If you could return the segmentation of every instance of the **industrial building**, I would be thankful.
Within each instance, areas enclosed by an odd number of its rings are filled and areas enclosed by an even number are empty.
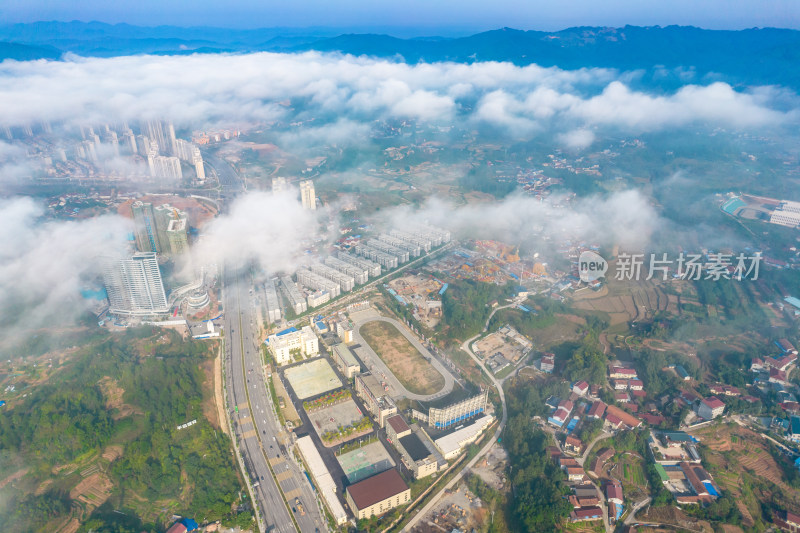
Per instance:
[[[109,313],[114,314],[140,316],[148,316],[168,313],[169,308],[155,252],[135,253],[130,259],[106,259],[103,270],[103,278],[109,301]]]
[[[297,270],[297,278],[299,283],[307,287],[318,290],[329,292],[330,298],[334,298],[340,295],[341,291],[339,284],[305,268],[302,268]]]
[[[324,264],[316,263],[311,265],[310,270],[315,273],[338,284],[340,288],[341,292],[347,292],[352,290],[355,285],[354,277]]]
[[[478,415],[484,412],[488,404],[488,388],[475,396],[442,408],[430,408],[428,412],[427,421],[429,426],[439,429],[448,428],[474,416]]]
[[[298,352],[307,357],[318,354],[319,350],[318,338],[316,336],[310,326],[304,326],[300,331],[293,327],[269,336],[266,342],[278,365],[285,364],[291,362],[294,354]]]
[[[476,441],[480,435],[493,421],[493,417],[489,415],[484,415],[476,420],[471,424],[435,440],[434,445],[442,454],[445,460],[449,460],[459,455],[464,447]]]
[[[381,275],[382,270],[381,265],[368,259],[349,254],[345,252],[338,252],[336,257],[340,260],[344,262],[366,270],[370,277],[376,277]]]
[[[361,244],[355,246],[355,252],[361,256],[376,262],[385,268],[390,270],[398,267],[398,257],[375,248]]]
[[[397,248],[407,251],[410,255],[410,256],[415,258],[420,256],[422,252],[422,248],[415,243],[391,236],[387,234],[381,234],[378,238],[379,240]]]
[[[368,519],[373,516],[380,515],[400,505],[410,502],[410,489],[397,471],[393,468],[363,480],[347,487],[346,492],[346,499],[357,519]]]
[[[411,254],[406,250],[392,245],[378,239],[368,239],[366,244],[374,249],[378,250],[393,256],[397,257],[399,263],[402,264],[408,262]]]
[[[387,436],[393,443],[396,442],[401,438],[411,434],[411,429],[401,415],[397,414],[387,418],[386,430]]]
[[[389,396],[385,393],[385,389],[373,375],[367,373],[355,376],[355,389],[357,394],[361,397],[371,414],[375,417],[378,422],[380,427],[384,427],[387,418],[397,413],[397,407]]]
[[[307,302],[298,289],[295,284],[289,276],[282,276],[280,279],[282,292],[286,297],[295,314],[301,314],[307,310]]]
[[[334,257],[329,256],[324,259],[324,264],[343,273],[352,277],[357,285],[361,285],[368,282],[369,272],[370,271],[362,266],[355,265]]]
[[[275,280],[271,279],[266,281],[264,286],[265,290],[265,301],[267,312],[267,319],[269,323],[277,323],[281,318],[280,304],[275,284]]]
[[[301,457],[312,477],[318,491],[338,526],[347,523],[347,515],[337,496],[337,490],[336,485],[320,454],[314,444],[310,436],[306,435],[297,439],[296,445]]]
[[[434,455],[425,445],[417,434],[413,433],[409,429],[408,433],[393,441],[394,444],[407,466],[414,474],[415,479],[421,479],[433,474],[438,471],[439,467],[438,461]]]
[[[345,344],[340,343],[332,346],[331,351],[334,362],[336,363],[343,375],[348,378],[352,378],[358,374],[359,374],[361,369],[360,364],[356,358]]]

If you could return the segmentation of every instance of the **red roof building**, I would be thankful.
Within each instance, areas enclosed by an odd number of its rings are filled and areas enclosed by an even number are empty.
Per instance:
[[[603,415],[606,409],[606,404],[599,400],[593,403],[588,412],[587,416],[591,418],[602,418]]]

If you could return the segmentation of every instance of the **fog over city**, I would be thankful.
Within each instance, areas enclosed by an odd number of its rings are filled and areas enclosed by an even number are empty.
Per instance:
[[[432,124],[494,129],[500,138],[523,139],[534,134],[552,137],[566,152],[579,153],[594,144],[598,134],[614,131],[630,134],[689,127],[753,130],[796,126],[800,113],[797,96],[779,88],[763,87],[735,90],[726,83],[698,80],[670,93],[633,88],[639,74],[605,69],[564,70],[534,66],[517,67],[507,63],[443,63],[415,65],[367,58],[313,52],[298,54],[195,55],[171,57],[135,56],[104,59],[72,57],[64,61],[3,62],[0,66],[0,115],[8,125],[24,125],[47,121],[57,130],[72,131],[85,124],[170,118],[180,129],[235,122],[305,121],[300,126],[279,133],[281,148],[299,151],[319,145],[355,146],[368,142],[373,120],[412,119]],[[0,209],[7,224],[3,234],[3,271],[0,301],[13,307],[22,293],[40,303],[18,322],[38,323],[76,295],[79,280],[94,269],[84,258],[118,243],[127,223],[123,217],[112,215],[83,222],[40,221],[44,207],[32,199],[4,201]],[[606,245],[647,246],[656,227],[666,227],[651,202],[636,189],[586,197],[564,209],[514,194],[500,203],[459,207],[434,199],[419,207],[381,213],[383,220],[407,218],[410,210],[419,210],[420,217],[454,230],[495,236],[521,233],[511,240],[525,242],[533,228],[543,235],[580,237]],[[235,202],[227,212],[207,227],[194,252],[200,263],[222,257],[237,264],[255,259],[271,272],[289,271],[300,258],[305,242],[318,233],[319,217],[301,209],[292,192],[275,196],[253,191]],[[0,140],[0,180],[15,182],[31,172],[23,149]],[[102,150],[98,155],[107,171],[142,173],[142,166]]]

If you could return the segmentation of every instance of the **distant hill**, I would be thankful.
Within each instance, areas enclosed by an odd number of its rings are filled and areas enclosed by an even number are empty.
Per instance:
[[[270,28],[243,30],[206,27],[183,28],[170,26],[148,27],[92,22],[40,22],[28,24],[0,25],[0,39],[26,46],[31,50],[20,49],[15,53],[32,57],[55,57],[59,51],[100,57],[146,53],[157,54],[272,51],[330,51],[416,62],[450,61],[468,63],[478,61],[508,61],[518,65],[536,64],[567,69],[603,67],[627,71],[643,69],[642,83],[675,87],[688,81],[703,82],[719,79],[737,85],[776,84],[800,90],[800,31],[768,28],[733,31],[707,30],[683,26],[651,27],[626,26],[622,28],[577,27],[556,32],[524,31],[507,28],[456,38],[433,37],[399,38],[381,34],[352,33],[339,35],[331,28]]]
[[[38,46],[21,44],[13,42],[4,42],[0,41],[0,61],[7,59],[25,61],[39,59],[59,59],[62,54],[59,50],[48,46]]]
[[[518,65],[557,66],[564,69],[603,67],[623,70],[652,69],[657,66],[678,70],[674,75],[682,80],[686,71],[694,70],[696,82],[706,76],[739,84],[778,84],[800,89],[800,31],[777,29],[754,29],[735,31],[704,30],[692,27],[641,27],[627,26],[622,28],[578,27],[555,32],[523,31],[505,28],[461,38],[441,40],[399,39],[384,35],[344,35],[296,46],[296,50],[338,51],[343,53],[390,58],[400,56],[407,62],[432,61],[474,62],[479,61],[508,61]],[[660,76],[670,76],[662,72]]]

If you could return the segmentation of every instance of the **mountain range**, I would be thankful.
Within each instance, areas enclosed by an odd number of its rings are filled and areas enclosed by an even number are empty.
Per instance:
[[[504,28],[462,37],[429,37],[399,38],[384,34],[356,33],[342,34],[331,28],[270,28],[243,30],[207,27],[149,27],[93,22],[39,22],[24,24],[0,25],[0,59],[57,59],[67,53],[104,57],[138,54],[242,53],[259,51],[286,52],[320,51],[372,56],[411,63],[445,61],[468,63],[479,61],[508,61],[520,66],[535,64],[570,69],[602,67],[626,71],[643,70],[646,82],[668,87],[690,82],[703,83],[719,79],[737,86],[760,85],[778,85],[800,90],[800,31],[769,28],[731,31],[711,30],[683,26],[651,27],[626,26],[621,28],[577,27],[554,32],[526,31]]]

